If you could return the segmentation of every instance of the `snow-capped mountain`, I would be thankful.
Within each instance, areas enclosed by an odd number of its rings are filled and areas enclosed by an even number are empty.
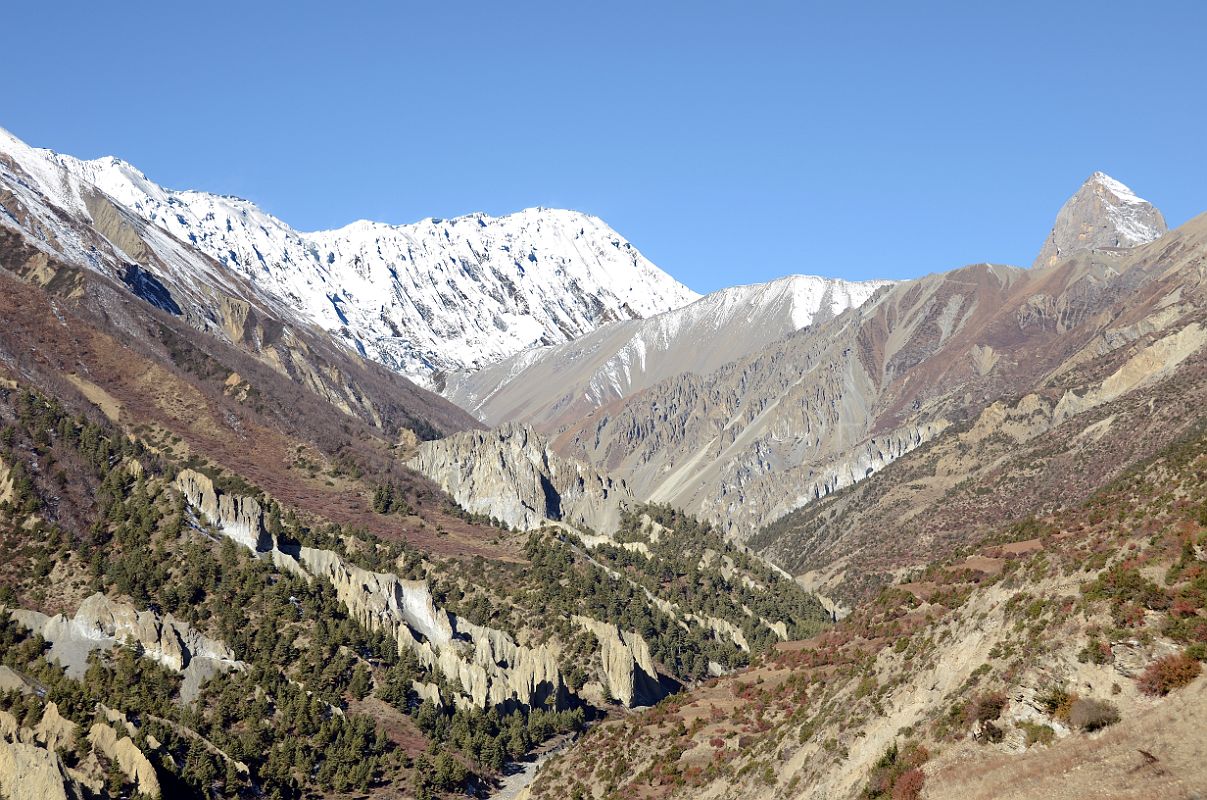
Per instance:
[[[0,149],[24,174],[14,179],[34,186],[52,205],[87,222],[92,219],[88,198],[98,190],[145,222],[212,259],[291,310],[376,361],[425,383],[436,373],[485,366],[534,345],[556,344],[580,336],[607,322],[641,318],[684,305],[699,296],[654,266],[631,244],[596,217],[573,211],[536,208],[497,218],[483,214],[397,226],[362,221],[331,231],[300,233],[248,201],[232,197],[162,188],[129,163],[110,157],[87,161],[31,147],[0,131]],[[91,252],[85,244],[73,257],[87,263]],[[179,254],[158,254],[179,267]]]
[[[748,355],[797,330],[831,319],[849,308],[860,306],[888,281],[854,282],[795,274],[766,283],[730,287],[708,295],[688,305],[646,319],[612,323],[571,342],[523,351],[508,359],[475,372],[450,374],[439,388],[444,395],[491,426],[519,419],[547,430],[669,378],[686,373],[707,374],[729,362]]]
[[[1033,266],[1053,266],[1078,251],[1108,248],[1131,248],[1154,240],[1167,233],[1167,225],[1161,212],[1149,202],[1139,197],[1127,186],[1102,172],[1094,172],[1060,210],[1053,228]]]

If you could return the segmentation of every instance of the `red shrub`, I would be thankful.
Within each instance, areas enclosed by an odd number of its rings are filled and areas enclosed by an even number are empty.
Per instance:
[[[915,800],[919,797],[925,781],[925,774],[919,768],[912,768],[901,774],[896,781],[892,791],[892,800]]]
[[[1199,662],[1185,653],[1164,657],[1152,663],[1137,680],[1139,687],[1145,694],[1163,696],[1192,682],[1198,675],[1202,668]]]

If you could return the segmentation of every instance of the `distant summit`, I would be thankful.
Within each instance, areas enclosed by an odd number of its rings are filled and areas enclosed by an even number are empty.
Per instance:
[[[1032,267],[1051,266],[1079,251],[1107,248],[1130,248],[1155,240],[1167,232],[1167,225],[1160,211],[1147,201],[1137,196],[1129,187],[1101,172],[1095,172],[1061,208],[1051,232]]]

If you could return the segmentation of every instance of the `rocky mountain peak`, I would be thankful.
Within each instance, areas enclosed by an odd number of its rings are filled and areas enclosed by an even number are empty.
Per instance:
[[[1061,208],[1051,232],[1032,267],[1051,266],[1078,251],[1106,248],[1130,248],[1155,240],[1166,233],[1168,229],[1161,212],[1146,200],[1138,197],[1128,186],[1097,170]]]

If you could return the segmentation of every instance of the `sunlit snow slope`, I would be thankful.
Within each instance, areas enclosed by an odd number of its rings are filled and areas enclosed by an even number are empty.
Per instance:
[[[598,218],[574,211],[535,208],[496,218],[483,214],[397,226],[361,221],[333,231],[301,233],[246,200],[202,192],[165,190],[130,164],[111,157],[85,161],[28,146],[0,130],[0,153],[16,161],[50,201],[69,213],[88,215],[86,197],[94,187],[149,223],[243,277],[307,321],[314,322],[365,355],[415,379],[428,383],[434,373],[482,367],[532,346],[565,342],[610,321],[642,318],[690,303],[699,296],[654,266],[637,249]]]

